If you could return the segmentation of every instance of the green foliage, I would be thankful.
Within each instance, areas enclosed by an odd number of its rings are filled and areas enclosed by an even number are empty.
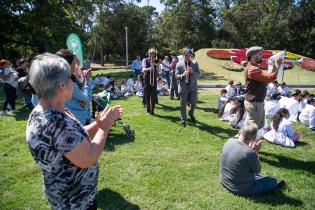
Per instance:
[[[267,49],[284,49],[307,56],[315,57],[315,1],[307,0],[212,0],[162,0],[166,9],[159,15],[153,6],[138,7],[132,1],[116,0],[79,0],[75,1],[55,0],[44,1],[40,0],[13,1],[3,0],[0,5],[1,10],[0,17],[0,57],[12,58],[27,57],[32,54],[48,51],[53,52],[65,47],[65,39],[70,32],[78,33],[83,41],[85,48],[85,57],[94,60],[100,60],[104,64],[104,58],[108,60],[115,55],[119,60],[123,60],[125,56],[125,26],[128,27],[129,58],[133,59],[136,55],[144,56],[147,49],[153,47],[157,48],[160,56],[173,50],[178,50],[186,46],[196,49],[213,47],[220,48],[239,48],[260,45]]]
[[[30,1],[2,1],[0,7],[2,12],[0,14],[0,27],[5,33],[1,32],[0,37],[0,57],[16,58],[29,56],[33,53],[39,53],[49,51],[54,52],[61,48],[65,48],[65,39],[70,32],[76,32],[83,35],[83,31],[74,23],[75,19],[73,16],[73,7],[72,3],[54,0],[46,1]]]

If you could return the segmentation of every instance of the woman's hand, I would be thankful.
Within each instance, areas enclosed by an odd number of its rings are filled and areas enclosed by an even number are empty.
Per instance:
[[[100,115],[96,117],[96,121],[99,128],[103,130],[109,130],[113,125],[116,120],[122,116],[123,110],[120,106],[109,107],[111,106],[109,105],[106,106],[106,107]]]

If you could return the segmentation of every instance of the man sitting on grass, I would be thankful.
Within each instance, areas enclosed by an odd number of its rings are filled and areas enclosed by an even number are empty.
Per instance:
[[[241,130],[238,139],[232,138],[227,141],[224,146],[222,152],[221,156],[220,171],[220,181],[223,186],[228,190],[234,194],[242,196],[256,196],[271,191],[275,189],[284,187],[285,183],[282,179],[279,183],[274,177],[266,176],[259,175],[261,169],[259,161],[257,154],[261,146],[262,141],[257,139],[256,137],[258,129],[257,125],[250,121],[246,121],[245,124]]]

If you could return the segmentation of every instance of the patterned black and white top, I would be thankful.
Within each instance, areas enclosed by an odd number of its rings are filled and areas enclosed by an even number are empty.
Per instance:
[[[83,169],[76,166],[67,159],[64,154],[72,150],[85,139],[89,139],[88,135],[82,126],[78,121],[72,119],[60,112],[53,110],[35,111],[34,109],[29,118],[26,131],[26,140],[32,155],[38,166],[42,169],[44,182],[44,191],[47,198],[51,205],[52,209],[86,209],[93,205],[97,191],[98,167],[98,163],[91,167]]]

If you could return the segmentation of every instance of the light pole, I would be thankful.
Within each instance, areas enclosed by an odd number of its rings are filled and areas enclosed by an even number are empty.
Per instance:
[[[126,52],[126,66],[128,70],[128,28],[129,27],[125,26],[125,38]]]

